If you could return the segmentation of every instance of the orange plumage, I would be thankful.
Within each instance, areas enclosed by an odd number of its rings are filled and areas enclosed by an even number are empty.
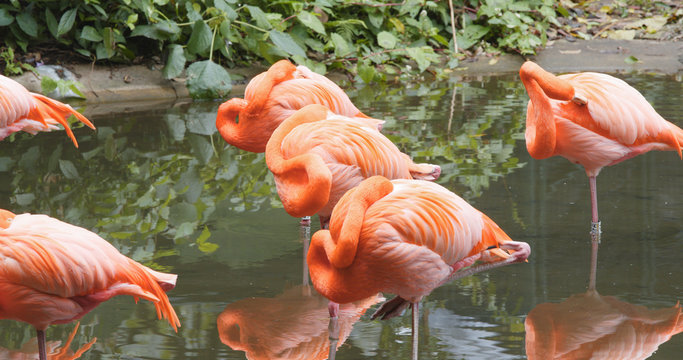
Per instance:
[[[331,334],[328,333],[327,300],[313,291],[308,285],[294,287],[273,298],[249,298],[237,301],[226,306],[217,319],[217,326],[221,341],[233,349],[244,351],[247,358],[252,360],[297,359],[307,360],[326,359],[329,352]],[[339,331],[337,347],[341,346],[350,334],[353,326],[369,307],[382,300],[381,296],[375,295],[357,302],[345,305],[341,309],[338,323]]]
[[[356,186],[364,179],[374,175],[380,175],[392,179],[401,178],[405,179],[418,178],[433,180],[439,177],[440,169],[437,165],[423,164],[416,164],[375,128],[353,118],[336,115],[324,106],[315,104],[306,106],[284,121],[273,134],[268,143],[266,154],[266,163],[274,175],[278,193],[286,210],[290,215],[298,217],[318,214],[324,224],[336,203],[346,191]]]
[[[537,159],[558,155],[584,167],[591,183],[593,222],[598,223],[595,178],[603,167],[615,164],[651,150],[676,150],[680,157],[683,146],[683,130],[662,118],[638,91],[621,80],[605,74],[588,72],[556,76],[544,70],[536,64],[528,61],[520,68],[520,77],[530,97],[527,110],[526,135],[527,148],[531,156]]]
[[[94,130],[94,125],[85,117],[70,106],[42,95],[30,92],[19,83],[0,74],[0,141],[16,131],[25,131],[35,135],[38,131],[49,131],[58,129],[57,124],[61,124],[64,128],[76,147],[79,147],[76,139],[66,120],[72,114],[79,120]]]
[[[296,66],[287,60],[281,60],[271,66],[268,71],[260,74],[253,78],[246,87],[244,99],[233,98],[225,102],[219,107],[216,121],[216,127],[226,142],[241,149],[253,152],[264,152],[268,139],[281,122],[298,110],[309,104],[322,104],[335,113],[351,117],[359,117],[367,119],[368,124],[379,127],[384,121],[369,118],[357,109],[342,89],[329,79],[312,71],[304,66]]]
[[[347,192],[335,206],[330,223],[330,230],[319,230],[312,238],[307,258],[311,279],[317,291],[335,303],[349,303],[382,291],[392,293],[398,296],[384,304],[374,316],[380,315],[384,318],[395,316],[410,303],[413,308],[413,352],[417,351],[416,341],[417,307],[421,298],[448,281],[480,271],[525,260],[531,251],[526,243],[512,241],[493,221],[453,193],[435,183],[419,180],[390,180],[376,175],[364,181],[357,187]],[[483,261],[483,265],[471,266],[477,261]],[[515,251],[511,256],[506,250]],[[334,316],[332,306],[330,313]]]
[[[6,210],[0,210],[0,287],[0,319],[13,319],[29,323],[37,329],[44,345],[44,331],[49,325],[67,323],[80,318],[101,303],[117,295],[129,295],[151,301],[155,304],[158,316],[166,318],[175,330],[181,324],[164,291],[175,287],[176,275],[156,272],[120,254],[117,249],[94,233],[82,228],[68,224],[48,216],[27,214],[15,215]]]
[[[574,295],[560,303],[541,303],[530,311],[525,320],[526,338],[526,352],[529,359],[646,359],[656,351],[659,345],[667,341],[673,336],[683,331],[683,314],[679,303],[673,307],[654,310],[621,301],[611,296],[601,296],[595,291]]]

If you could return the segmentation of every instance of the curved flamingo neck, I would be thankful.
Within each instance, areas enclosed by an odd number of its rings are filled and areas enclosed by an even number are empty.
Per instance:
[[[344,303],[368,297],[377,292],[368,279],[364,279],[366,271],[363,263],[355,263],[361,232],[366,211],[374,203],[393,191],[393,184],[387,179],[381,176],[375,176],[365,180],[357,187],[351,190],[344,195],[335,208],[330,225],[330,230],[321,230],[315,233],[311,240],[310,247],[307,256],[307,261],[313,282],[318,292],[335,302]]]
[[[247,107],[247,100],[237,98],[233,98],[220,105],[217,113],[216,126],[219,132],[226,142],[239,148],[243,148],[244,144],[244,138],[247,137],[245,122],[238,118],[243,109]]]
[[[299,125],[324,119],[327,117],[328,109],[322,105],[314,104],[305,107],[298,111],[281,123],[271,136],[266,146],[266,164],[276,178],[277,189],[286,211],[291,215],[296,217],[313,215],[329,202],[332,179],[332,174],[322,158],[316,154],[305,153],[286,160],[282,152],[282,143],[288,134]]]
[[[574,97],[574,89],[567,81],[563,80],[544,70],[534,62],[526,61],[520,69],[520,77],[530,98],[530,103],[527,111],[526,138],[527,150],[532,157],[539,159],[550,157],[554,154],[556,143],[556,129],[552,105],[550,99],[569,101]]]

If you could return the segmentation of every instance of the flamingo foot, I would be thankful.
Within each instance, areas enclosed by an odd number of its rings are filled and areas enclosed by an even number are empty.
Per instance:
[[[372,320],[379,318],[382,320],[390,319],[390,318],[402,315],[402,314],[407,307],[411,305],[410,302],[398,296],[396,296],[390,300],[383,303],[380,307],[371,317]]]

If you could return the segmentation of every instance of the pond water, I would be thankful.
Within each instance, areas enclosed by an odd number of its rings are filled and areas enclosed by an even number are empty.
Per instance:
[[[17,212],[43,213],[97,232],[126,255],[156,269],[180,274],[177,287],[168,294],[183,324],[176,335],[166,321],[157,320],[153,305],[143,301],[136,305],[130,297],[115,297],[82,318],[70,347],[73,352],[97,338],[82,359],[305,359],[326,358],[328,335],[326,302],[307,285],[302,240],[318,229],[317,218],[308,232],[283,210],[262,154],[246,153],[226,145],[213,126],[218,102],[201,102],[148,113],[119,114],[92,118],[99,130],[76,129],[81,149],[75,149],[63,133],[17,134],[0,143],[0,207]],[[633,341],[608,346],[637,348],[639,341],[659,330],[652,318],[665,322],[683,296],[683,278],[680,255],[683,251],[683,163],[674,152],[651,152],[603,170],[597,180],[603,234],[597,264],[597,290],[600,295],[586,296],[590,267],[590,196],[585,170],[559,157],[539,161],[528,157],[523,136],[527,96],[516,75],[495,77],[454,77],[447,81],[407,86],[398,83],[349,91],[350,98],[367,114],[387,120],[383,132],[416,160],[440,164],[444,172],[438,182],[457,193],[495,220],[513,239],[528,242],[533,250],[528,262],[483,273],[440,287],[423,301],[420,325],[420,359],[525,359],[525,318],[533,310],[535,327],[552,321],[564,332],[565,342],[599,337],[603,330],[625,321],[621,333],[629,333]],[[406,359],[410,357],[410,315],[383,321],[368,320],[380,298],[342,306],[340,345],[336,359]],[[663,117],[683,126],[683,83],[672,76],[619,75],[640,90]],[[16,321],[0,320],[0,358],[8,358],[11,351],[33,352],[34,328]],[[653,359],[673,359],[683,353],[683,334],[655,341]],[[46,333],[52,347],[64,347],[75,324],[51,326]],[[628,326],[627,312],[650,325]]]

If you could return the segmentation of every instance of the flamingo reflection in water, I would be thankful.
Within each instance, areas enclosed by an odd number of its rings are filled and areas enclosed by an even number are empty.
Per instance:
[[[48,360],[74,360],[79,358],[87,351],[88,351],[97,340],[95,337],[89,342],[83,345],[75,352],[71,351],[70,347],[79,327],[80,323],[77,322],[74,328],[70,334],[65,344],[62,346],[61,341],[50,341],[46,342],[46,350]],[[23,344],[21,349],[17,350],[11,350],[0,347],[0,359],[15,360],[34,360],[39,357],[38,338],[36,337]]]
[[[218,317],[217,324],[221,341],[232,349],[246,352],[246,358],[251,360],[266,359],[304,359],[309,360],[326,359],[330,353],[334,354],[337,348],[343,344],[351,332],[353,326],[370,306],[384,300],[380,295],[374,295],[359,301],[342,305],[335,323],[328,317],[328,300],[315,292],[307,285],[301,285],[290,288],[274,298],[248,298],[229,304]]]
[[[600,295],[595,288],[596,262],[592,260],[588,292],[573,295],[561,303],[541,303],[530,311],[525,321],[526,337],[526,351],[528,359],[627,359],[631,360],[647,358],[655,352],[661,344],[667,341],[673,336],[683,331],[683,312],[679,302],[674,307],[651,310],[643,306],[620,301],[616,297]],[[592,258],[597,259],[597,246],[593,246]]]

